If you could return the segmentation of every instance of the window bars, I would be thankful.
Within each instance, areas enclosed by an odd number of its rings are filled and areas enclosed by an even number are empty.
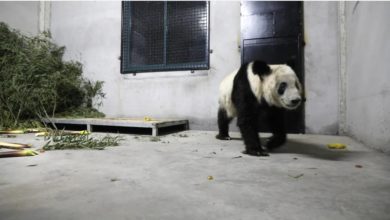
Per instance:
[[[208,2],[201,1],[191,2],[176,2],[172,1],[164,2],[153,2],[127,1],[122,3],[122,45],[121,68],[121,73],[132,73],[156,71],[190,70],[209,69],[209,6]]]

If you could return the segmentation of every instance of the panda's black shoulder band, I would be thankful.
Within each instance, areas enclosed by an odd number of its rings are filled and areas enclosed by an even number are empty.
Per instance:
[[[262,78],[262,77],[270,74],[271,72],[271,70],[268,64],[263,61],[257,60],[255,61],[253,61],[253,67],[252,65],[253,71],[254,73],[258,75]]]

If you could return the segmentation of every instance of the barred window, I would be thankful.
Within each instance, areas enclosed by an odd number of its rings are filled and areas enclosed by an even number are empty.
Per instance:
[[[202,1],[190,2],[186,1],[180,2],[169,1],[165,2],[159,1],[126,1],[122,3],[122,30],[121,73],[128,73],[146,72],[157,71],[192,70],[209,69],[209,6],[208,2]]]

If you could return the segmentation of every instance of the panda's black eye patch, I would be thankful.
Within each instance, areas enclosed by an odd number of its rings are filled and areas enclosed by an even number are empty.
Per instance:
[[[281,82],[283,83],[280,83],[277,91],[279,95],[281,95],[285,92],[287,85],[287,83],[285,82]]]

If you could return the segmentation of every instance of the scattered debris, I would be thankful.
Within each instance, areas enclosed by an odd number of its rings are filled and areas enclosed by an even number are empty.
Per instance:
[[[356,168],[363,168],[363,166],[361,165],[355,165]]]
[[[86,130],[82,130],[80,131],[62,131],[46,132],[40,132],[35,134],[35,136],[39,137],[43,136],[45,137],[53,135],[58,135],[56,136],[63,135],[61,136],[68,135],[89,135],[90,133],[90,132]]]
[[[24,132],[29,133],[36,133],[46,130],[45,128],[29,128],[24,130],[26,131]]]
[[[29,149],[26,149],[24,150],[11,151],[5,152],[0,152],[0,158],[11,157],[17,157],[30,156],[34,156],[39,154],[39,153],[33,150]]]
[[[4,142],[0,142],[0,148],[15,149],[31,148],[31,145],[27,144],[13,143]]]
[[[153,142],[157,142],[162,140],[158,137],[150,137],[150,141]]]
[[[242,158],[242,156],[235,156],[237,157],[233,157],[232,159]]]
[[[2,130],[1,129],[0,134],[19,134],[32,133],[36,133],[42,131],[42,129],[30,128],[26,128],[28,129],[11,130]]]
[[[10,151],[0,152],[0,158],[9,157],[14,157],[29,156],[33,156],[38,155],[38,152],[35,151],[30,149],[23,149],[26,148],[31,148],[31,145],[27,144],[12,143],[4,142],[0,142],[0,148],[12,149],[16,149],[16,151]]]
[[[289,175],[291,174],[287,175],[293,178],[297,179],[305,175],[302,173],[301,174],[295,175]]]
[[[38,132],[40,133],[36,133],[35,136],[38,137],[42,137],[49,136],[49,133],[47,132]]]
[[[111,178],[110,181],[113,182],[119,181],[119,179],[117,178]]]
[[[144,119],[144,121],[152,121],[152,118],[150,117],[145,116]]]
[[[45,150],[54,150],[77,149],[91,149],[102,150],[108,146],[118,146],[120,141],[124,139],[119,136],[113,136],[107,135],[100,139],[96,139],[91,137],[87,134],[84,135],[53,135],[49,137],[49,141],[46,144],[42,149]],[[53,144],[49,143],[53,142]]]
[[[23,130],[2,130],[4,131],[0,131],[0,134],[23,134],[26,132]]]
[[[214,179],[213,176],[208,176],[208,180],[213,180]]]
[[[186,134],[179,134],[179,137],[188,137],[188,135]]]
[[[329,149],[345,149],[346,147],[346,145],[341,143],[331,143],[327,145]]]

